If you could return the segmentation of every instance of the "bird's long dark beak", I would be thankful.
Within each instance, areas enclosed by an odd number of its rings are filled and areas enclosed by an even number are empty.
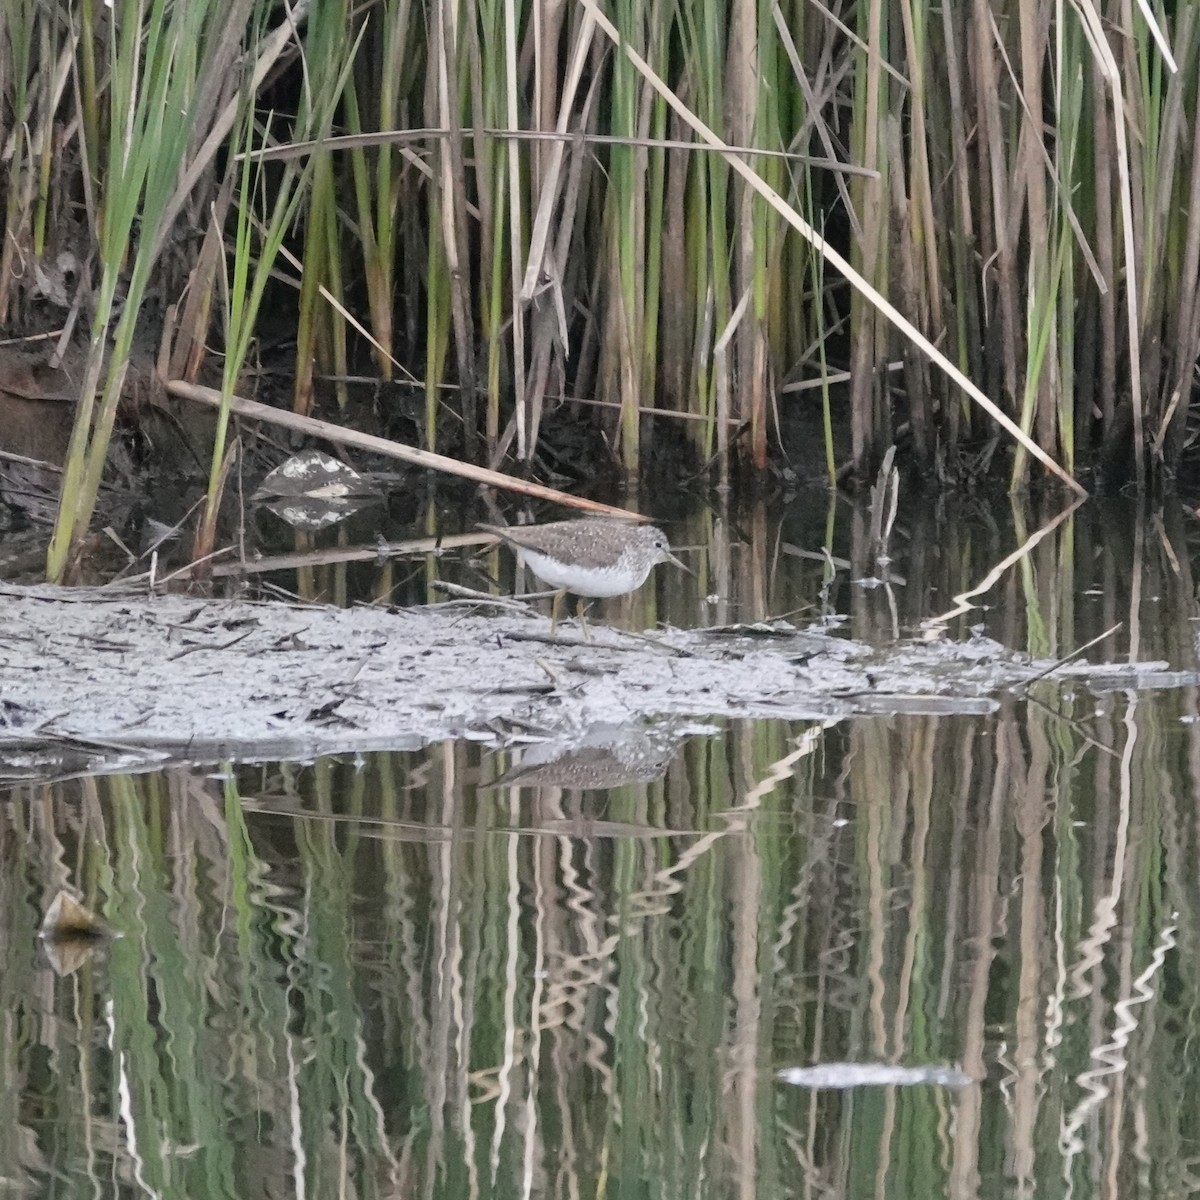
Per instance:
[[[666,560],[682,570],[690,576],[694,577],[694,572],[685,564],[679,559],[672,554],[667,553]]]

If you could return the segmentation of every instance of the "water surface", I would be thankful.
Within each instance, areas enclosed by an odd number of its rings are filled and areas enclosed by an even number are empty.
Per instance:
[[[0,1176],[11,1195],[574,1197],[1180,1195],[1194,1191],[1197,1112],[1197,775],[1200,770],[1196,688],[1107,692],[1049,678],[979,717],[890,715],[826,723],[692,723],[601,740],[570,761],[472,742],[308,763],[186,764],[156,773],[14,784],[0,816],[3,1100]],[[987,635],[1039,657],[1060,657],[1120,624],[1089,656],[1195,668],[1194,529],[1182,518],[1087,506],[1072,514],[903,512],[882,565],[869,545],[869,516],[802,510],[693,515],[670,526],[701,581],[660,570],[653,586],[598,615],[631,626],[843,616],[845,633],[884,647],[896,638]],[[480,569],[448,554],[413,564],[319,565],[288,585],[306,595],[393,596]],[[108,946],[46,948],[37,937],[43,912],[60,886],[80,892],[120,936]],[[793,1084],[778,1072],[821,1067]]]

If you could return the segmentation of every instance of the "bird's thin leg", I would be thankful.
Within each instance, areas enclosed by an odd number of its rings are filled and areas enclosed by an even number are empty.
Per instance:
[[[555,637],[556,633],[559,607],[566,593],[566,589],[560,589],[554,593],[552,600],[551,617],[551,637]]]
[[[582,633],[585,641],[590,641],[590,634],[585,612],[586,606],[583,597],[577,597],[577,613],[581,628]]]

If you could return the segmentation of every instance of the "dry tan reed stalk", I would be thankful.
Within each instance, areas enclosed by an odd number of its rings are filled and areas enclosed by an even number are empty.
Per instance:
[[[1200,285],[1196,285],[1183,295],[1175,325],[1175,359],[1171,379],[1172,399],[1187,392],[1195,376],[1195,364],[1200,354]],[[1192,168],[1188,191],[1191,201],[1189,208],[1180,271],[1183,280],[1200,281],[1200,120],[1193,119]],[[1183,406],[1176,405],[1171,435],[1172,445],[1168,448],[1167,461],[1174,461],[1184,434]]]
[[[511,283],[512,357],[514,389],[517,400],[515,412],[518,456],[526,460],[532,455],[533,447],[528,438],[528,413],[526,409],[526,366],[527,358],[524,309],[520,301],[522,276],[520,248],[523,244],[523,217],[524,211],[519,146],[515,140],[507,145],[510,279]],[[503,0],[504,27],[505,104],[508,129],[515,130],[521,129],[518,92],[516,0]]]
[[[857,289],[851,300],[850,398],[851,456],[855,471],[866,471],[872,447],[889,439],[879,437],[878,420],[887,419],[880,394],[877,403],[878,380],[876,365],[885,358],[884,331],[877,307],[863,291]],[[860,76],[856,90],[853,134],[855,158],[881,174],[884,168],[879,142],[881,112],[886,111],[880,42],[882,34],[883,0],[867,0],[866,14],[859,19],[866,27],[864,51],[866,59],[865,78]],[[884,202],[885,186],[881,175],[873,179],[854,180],[851,193],[863,227],[863,239],[852,247],[851,259],[864,282],[882,279],[886,261],[885,249],[889,241],[890,211]]]
[[[528,129],[512,130],[493,126],[481,125],[460,131],[463,137],[524,143],[559,142],[586,148],[615,146],[653,150],[668,150],[697,155],[710,154],[710,148],[692,139],[608,134],[585,128],[572,130]],[[369,149],[385,145],[403,146],[415,142],[445,140],[452,134],[448,127],[433,126],[331,136],[318,145],[333,150]],[[729,143],[729,152],[826,170],[838,176],[874,177],[877,173],[865,167],[839,159],[831,145],[829,158],[792,151]],[[297,140],[271,147],[257,148],[249,152],[252,159],[264,161],[285,161],[310,155],[319,143]],[[821,102],[809,84],[808,92],[813,95],[813,104],[819,106]],[[422,172],[432,180],[433,172],[425,165]],[[594,74],[591,87],[600,81]],[[242,156],[240,151],[233,158],[239,162]],[[478,209],[472,215],[482,220]],[[572,114],[564,109],[569,123]]]
[[[1013,240],[1008,217],[1008,180],[1004,160],[1003,118],[998,68],[991,32],[990,12],[986,0],[972,0],[974,38],[970,66],[974,77],[982,178],[980,192],[985,218],[980,227],[986,239],[982,248],[985,265],[995,262],[999,327],[990,340],[992,345],[999,339],[999,350],[990,357],[998,358],[1003,380],[1003,393],[1013,405],[1018,395],[1018,359],[1023,343],[1018,330]]]
[[[1120,72],[1108,41],[1100,16],[1091,0],[1075,0],[1102,76],[1112,97],[1113,127],[1120,198],[1121,225],[1126,277],[1125,286],[1129,364],[1128,377],[1133,417],[1133,435],[1135,467],[1139,489],[1144,489],[1146,476],[1144,418],[1140,356],[1140,326],[1138,314],[1138,249],[1133,227],[1133,203],[1125,119],[1124,91]]]

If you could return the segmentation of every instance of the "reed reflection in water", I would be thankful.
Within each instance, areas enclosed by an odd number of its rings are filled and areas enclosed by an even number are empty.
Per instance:
[[[1095,1194],[1107,1178],[1122,1196],[1179,1194],[1191,1189],[1200,1091],[1194,1054],[1198,931],[1196,773],[1200,761],[1195,692],[1069,694],[1048,682],[987,718],[882,717],[829,725],[744,724],[687,739],[660,777],[580,792],[466,742],[351,760],[82,779],[13,789],[0,819],[4,1079],[0,1158],[12,1194],[212,1196],[706,1196]],[[74,887],[120,936],[58,976],[37,943],[43,907],[61,886]],[[976,1083],[801,1087],[779,1081],[779,1069],[845,1063],[962,1069]]]

